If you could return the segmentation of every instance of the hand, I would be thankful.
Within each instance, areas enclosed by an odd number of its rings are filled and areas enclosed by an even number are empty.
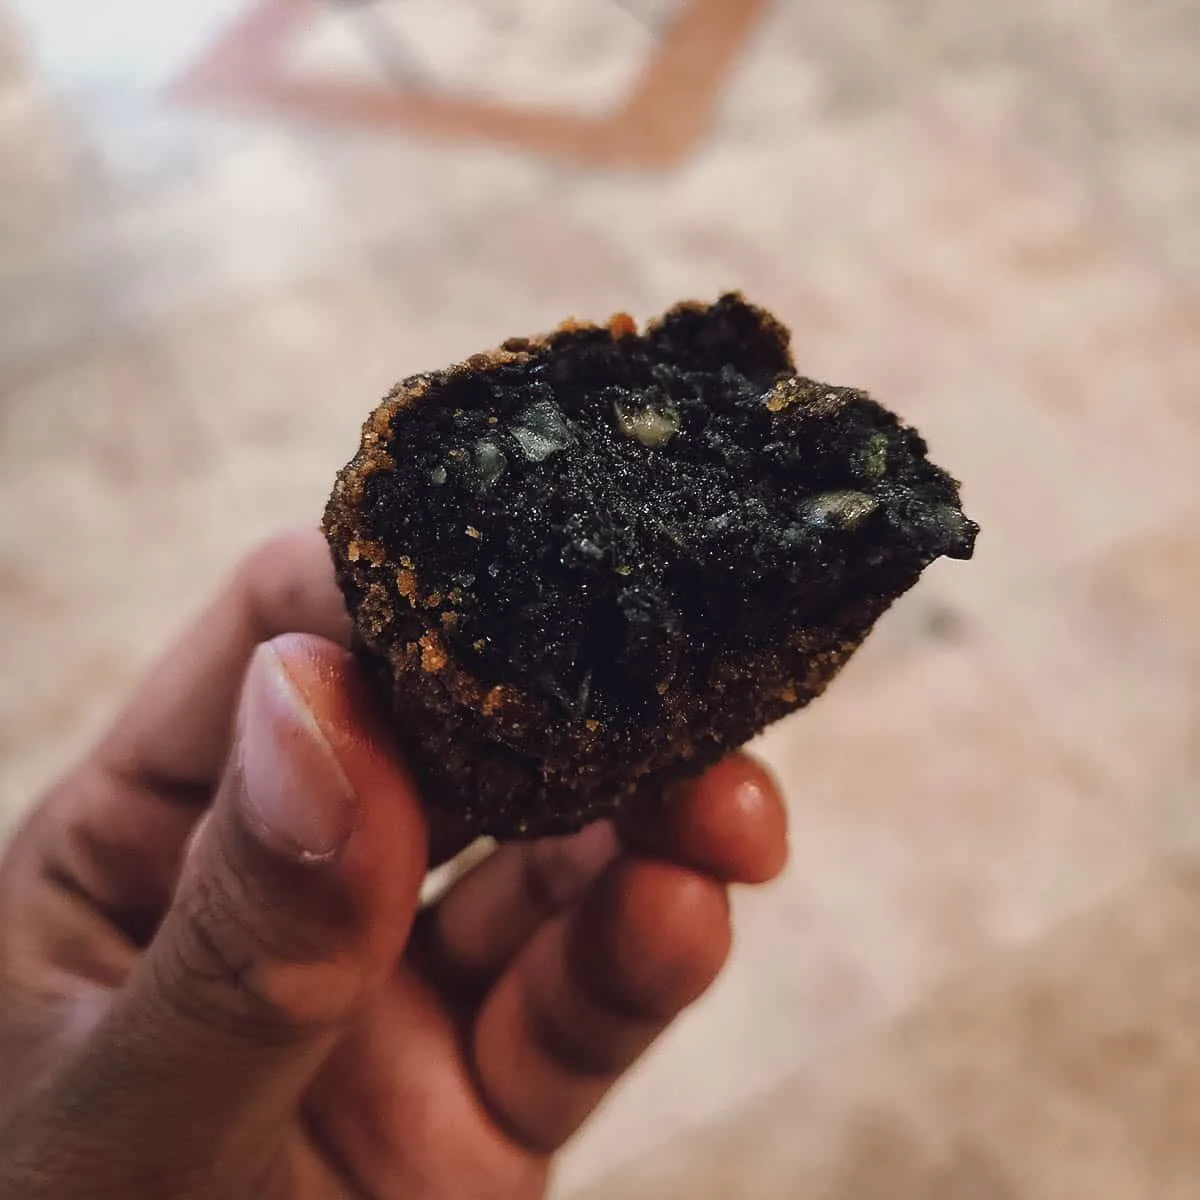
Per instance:
[[[552,1156],[655,1037],[714,980],[730,946],[726,884],[768,880],[786,857],[783,807],[762,768],[736,755],[688,786],[657,816],[619,834],[604,823],[572,837],[500,848],[418,915],[418,894],[429,863],[429,829],[411,782],[344,648],[349,630],[322,538],[305,533],[276,540],[247,561],[227,589],[145,682],[108,737],[35,810],[0,869],[0,1196],[37,1200],[437,1198],[505,1200],[543,1195]]]

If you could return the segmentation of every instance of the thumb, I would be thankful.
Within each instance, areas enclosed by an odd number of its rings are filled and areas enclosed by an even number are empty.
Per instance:
[[[67,1104],[87,1114],[88,1138],[103,1148],[101,1163],[126,1157],[128,1176],[106,1182],[118,1195],[145,1194],[134,1187],[138,1180],[175,1180],[190,1195],[233,1195],[232,1179],[258,1178],[281,1148],[304,1091],[358,1011],[396,966],[413,918],[426,862],[425,828],[417,801],[343,649],[321,639],[291,635],[259,647],[245,679],[233,753],[210,814],[194,839],[172,907],[144,957],[62,1085]]]

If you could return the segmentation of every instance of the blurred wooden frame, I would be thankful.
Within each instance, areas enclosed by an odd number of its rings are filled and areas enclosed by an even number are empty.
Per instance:
[[[325,122],[341,122],[439,137],[497,142],[548,155],[571,158],[594,164],[665,167],[683,160],[708,130],[723,85],[769,0],[687,0],[633,90],[611,115],[596,117],[505,106],[499,103],[394,86],[302,80],[290,77],[281,66],[288,43],[322,6],[321,0],[260,0],[168,89],[173,98],[192,105],[233,107]]]

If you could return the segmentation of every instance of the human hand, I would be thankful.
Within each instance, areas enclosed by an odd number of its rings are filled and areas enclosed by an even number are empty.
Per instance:
[[[573,837],[503,847],[457,882],[435,906],[418,911],[418,894],[430,860],[430,829],[380,713],[366,695],[345,645],[350,630],[322,538],[308,532],[281,538],[258,551],[145,682],[109,735],[36,808],[0,868],[0,1196],[37,1200],[249,1200],[516,1199],[543,1195],[552,1156],[655,1037],[714,980],[730,945],[726,884],[771,879],[787,854],[783,808],[764,770],[736,755],[685,787],[660,813],[618,833],[604,823]]]

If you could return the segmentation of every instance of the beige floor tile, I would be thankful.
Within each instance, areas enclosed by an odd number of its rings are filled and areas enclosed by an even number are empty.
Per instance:
[[[37,238],[16,242],[8,247],[0,268],[0,363],[31,360],[88,342],[135,335],[189,307],[258,287],[285,284],[325,264],[331,257],[325,193],[310,161],[294,152],[285,139],[251,138],[242,146],[226,146],[220,160],[197,174],[181,173],[141,202],[79,205],[79,198]],[[103,199],[106,190],[104,170],[89,155],[74,180],[75,189]]]
[[[1030,589],[1027,598],[996,631],[996,648],[1030,691],[1032,710],[1079,769],[1081,785],[1105,805],[1131,837],[1150,847],[1167,850],[1200,834],[1195,798],[1200,772],[1200,629],[1196,617],[1196,570],[1200,525],[1194,512],[1126,541],[1100,558],[1075,565],[1040,588]]]
[[[764,51],[783,61],[805,61],[818,65],[817,110],[831,124],[885,111],[893,112],[953,81],[991,94],[994,126],[1012,131],[1047,160],[1063,164],[1087,189],[1089,209],[1102,221],[1149,253],[1167,276],[1194,284],[1200,276],[1200,238],[1194,217],[1198,170],[1194,125],[1199,91],[1193,66],[1197,36],[1190,0],[1105,0],[1091,7],[1085,21],[1075,0],[1042,0],[1010,4],[986,14],[950,0],[916,0],[902,6],[881,0],[833,9],[796,4],[777,6]],[[753,129],[772,119],[789,120],[788,109],[764,103]]]
[[[1146,848],[1132,846],[1112,817],[1113,798],[1093,792],[1089,779],[1031,704],[1031,692],[988,654],[982,638],[978,647],[932,646],[874,678],[848,676],[818,706],[769,732],[761,744],[792,802],[795,904],[815,907],[857,957],[890,1005],[904,1005],[934,984],[1007,944],[1031,939],[1069,912],[1109,890],[1139,866]]]
[[[1197,1032],[1200,944],[1194,862],[1158,870],[1022,952],[1006,956],[990,969],[936,994],[910,1017],[876,1032],[853,1049],[840,1050],[718,1122],[692,1130],[624,1171],[613,1172],[592,1187],[561,1192],[572,1197],[786,1200],[1123,1200],[1141,1196],[1171,1199],[1192,1196],[1200,1163],[1200,1036]]]
[[[155,342],[176,374],[177,397],[172,398],[198,412],[227,457],[242,449],[256,451],[263,460],[300,449],[329,455],[319,483],[325,488],[337,467],[354,452],[363,417],[403,371],[416,369],[423,346],[398,317],[386,289],[364,268],[354,263],[346,269],[322,273],[286,290],[275,290],[209,310],[205,314],[163,329]],[[313,500],[313,514],[324,498],[318,493]]]
[[[27,42],[7,15],[0,11],[0,238],[7,244],[41,231],[62,209],[72,190],[64,137],[54,111],[54,101],[40,79]]]
[[[1155,534],[1117,552],[1099,568],[1092,582],[1091,597],[1113,621],[1141,625],[1148,639],[1179,648],[1185,653],[1200,654],[1200,608],[1194,601],[1200,590],[1200,506],[1183,514],[1179,520],[1164,524]]]

